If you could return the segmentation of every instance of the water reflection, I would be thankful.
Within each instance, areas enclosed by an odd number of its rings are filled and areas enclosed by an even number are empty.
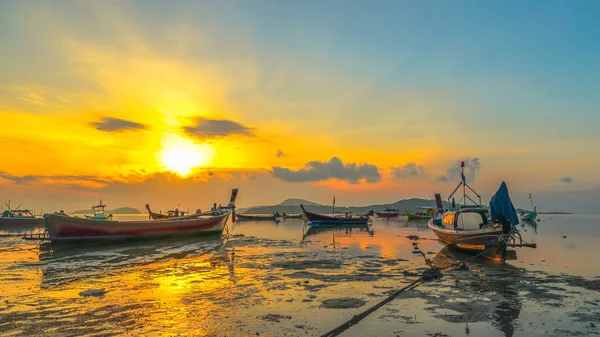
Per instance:
[[[464,294],[468,302],[458,306],[450,304],[451,309],[463,313],[462,319],[467,323],[481,321],[486,321],[487,312],[491,313],[492,325],[496,327],[508,337],[513,336],[522,307],[520,291],[520,285],[525,275],[522,270],[497,261],[478,257],[474,258],[471,254],[446,246],[436,255],[433,261],[439,268],[444,268],[458,261],[470,261],[472,273],[458,275],[456,284],[458,288],[466,287]],[[488,300],[483,302],[480,296]],[[473,277],[475,272],[478,277]],[[456,323],[456,317],[452,320]],[[480,312],[469,312],[473,310]]]

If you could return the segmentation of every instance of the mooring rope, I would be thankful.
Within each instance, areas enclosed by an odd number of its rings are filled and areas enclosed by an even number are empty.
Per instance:
[[[352,326],[358,323],[363,319],[394,299],[403,292],[414,289],[425,282],[441,278],[443,276],[442,271],[465,264],[468,261],[477,258],[486,253],[495,247],[490,247],[482,252],[467,259],[449,265],[442,268],[434,266],[430,259],[428,259],[418,246],[418,242],[413,242],[413,247],[420,252],[429,268],[422,273],[421,277],[404,287],[395,291],[386,298],[363,312],[354,316],[349,320],[324,334],[320,337],[331,337],[338,336]]]

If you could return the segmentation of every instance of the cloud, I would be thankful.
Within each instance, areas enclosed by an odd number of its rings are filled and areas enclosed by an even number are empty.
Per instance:
[[[109,117],[103,117],[101,121],[89,123],[93,126],[98,130],[110,132],[115,131],[129,130],[138,129],[143,129],[146,127],[142,124],[138,123],[117,118]]]
[[[276,156],[278,158],[280,158],[284,156],[285,155],[283,151],[282,150],[278,150]]]
[[[369,164],[362,164],[358,165],[354,163],[344,164],[341,159],[334,157],[327,162],[312,161],[306,164],[305,168],[295,171],[281,167],[273,167],[271,171],[272,175],[284,181],[291,182],[311,182],[328,180],[332,178],[346,181],[352,184],[357,184],[362,178],[368,183],[376,183],[382,179],[377,166]]]
[[[467,159],[458,160],[450,164],[446,171],[445,175],[438,176],[436,180],[441,182],[454,181],[460,181],[461,177],[461,162],[464,162],[465,166],[464,168],[465,172],[465,177],[467,182],[472,182],[476,180],[476,175],[480,168],[480,163],[479,158],[465,158]]]
[[[0,172],[0,177],[1,179],[5,179],[13,182],[17,184],[22,184],[30,182],[37,180],[37,176],[30,175],[22,176],[15,176],[4,172]]]
[[[252,129],[244,126],[242,124],[229,120],[209,119],[201,117],[197,117],[195,126],[185,127],[184,130],[191,136],[202,138],[213,138],[224,137],[237,134],[238,135],[253,136]]]
[[[558,180],[563,183],[569,184],[573,182],[573,178],[571,177],[563,177]]]
[[[392,167],[392,173],[394,177],[399,178],[410,178],[424,176],[425,172],[424,171],[424,166],[415,164],[414,162],[410,162],[402,167]]]

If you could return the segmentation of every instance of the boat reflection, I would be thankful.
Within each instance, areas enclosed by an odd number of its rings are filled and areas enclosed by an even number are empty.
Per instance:
[[[156,241],[139,241],[108,244],[98,244],[54,245],[47,243],[40,245],[39,261],[45,263],[45,268],[42,269],[42,286],[48,287],[91,279],[108,274],[124,274],[126,270],[137,269],[143,266],[164,261],[181,260],[211,253],[209,264],[212,268],[224,265],[226,259],[221,250],[224,244],[222,237],[197,237],[185,239],[172,239]],[[233,252],[230,259],[231,271],[233,273]]]
[[[370,236],[374,236],[374,231],[371,225],[367,224],[344,224],[333,227],[312,227],[308,226],[303,233],[302,241],[307,237],[311,235],[315,235],[321,233],[330,232],[339,237],[351,237],[353,233],[366,233]]]
[[[519,288],[525,275],[523,270],[498,261],[482,258],[473,258],[473,255],[446,245],[432,260],[435,266],[442,268],[447,267],[459,261],[469,261],[471,273],[465,274],[455,274],[457,279],[457,286],[462,287],[461,292],[467,296],[467,300],[476,305],[478,309],[484,312],[473,313],[473,321],[468,321],[469,313],[464,314],[468,324],[484,317],[486,312],[491,312],[492,325],[504,333],[508,337],[513,336],[517,325],[517,321],[522,307],[522,303]],[[490,301],[480,301],[481,296],[488,297]]]

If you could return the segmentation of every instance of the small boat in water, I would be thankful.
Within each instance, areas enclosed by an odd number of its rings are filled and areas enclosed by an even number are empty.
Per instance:
[[[169,210],[165,213],[156,213],[151,211],[149,204],[146,204],[145,207],[148,212],[149,218],[155,220],[163,219],[184,218],[192,218],[196,216],[204,214],[198,208],[194,214],[190,214],[183,211],[179,211],[178,207],[174,210]]]
[[[422,210],[415,213],[411,213],[407,210],[406,209],[406,214],[409,220],[424,219],[428,219],[432,218],[435,213],[436,209],[435,207],[425,206],[418,206],[417,209]]]
[[[85,215],[86,220],[87,219],[91,219],[99,221],[107,221],[112,220],[113,216],[112,214],[106,215],[105,213],[105,209],[106,205],[102,204],[102,200],[100,200],[100,202],[97,206],[92,206],[92,214],[91,216]]]
[[[44,222],[44,218],[36,217],[31,210],[25,209],[20,209],[20,206],[15,209],[11,209],[10,202],[6,204],[8,209],[3,211],[0,217],[0,229],[8,228],[31,227],[39,226],[43,226]]]
[[[280,217],[279,213],[275,213],[272,215],[250,214],[237,214],[238,220],[243,221],[277,221]]]
[[[394,218],[399,216],[403,214],[398,210],[396,209],[391,209],[387,207],[386,206],[383,210],[375,213],[379,218]]]
[[[289,214],[283,213],[282,216],[283,219],[302,219],[303,217],[303,215],[301,214]]]
[[[529,193],[529,197],[533,211],[524,210],[520,210],[520,218],[521,220],[530,221],[535,221],[537,217],[536,207],[533,204],[531,193],[530,195]]]
[[[370,220],[368,216],[354,216],[348,212],[342,216],[334,216],[324,215],[307,211],[302,204],[300,205],[307,223],[311,227],[327,227],[343,225],[352,224],[368,224]]]

